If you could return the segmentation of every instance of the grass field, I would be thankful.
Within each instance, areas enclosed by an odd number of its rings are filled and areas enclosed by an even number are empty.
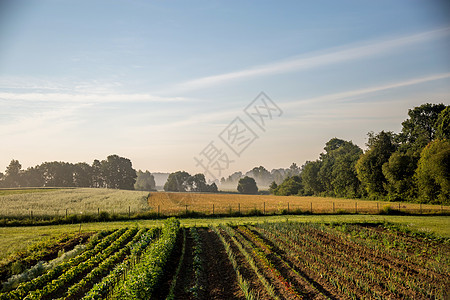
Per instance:
[[[53,188],[26,188],[18,189],[12,188],[8,188],[6,189],[0,189],[0,196],[14,195],[19,194],[24,194],[37,193],[48,192],[57,191],[61,189]]]
[[[146,200],[149,192],[103,189],[81,188],[79,189],[34,189],[12,190],[0,190],[0,204],[1,210],[0,215],[5,216],[28,216],[32,214],[35,216],[64,216],[67,210],[67,214],[96,214],[100,211],[106,211],[110,213],[120,213],[127,214],[129,210],[133,213],[141,212],[145,212],[149,210]]]

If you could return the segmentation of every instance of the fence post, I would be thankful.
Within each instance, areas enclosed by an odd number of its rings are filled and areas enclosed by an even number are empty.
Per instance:
[[[287,204],[287,213],[289,214],[290,209],[289,205],[289,201]]]
[[[98,216],[99,214],[99,207],[98,209]]]
[[[213,216],[215,212],[215,208],[213,203],[212,205],[212,214]]]
[[[422,203],[420,203],[420,214],[422,214]]]
[[[379,207],[379,203],[377,201],[377,212],[380,213]]]
[[[188,205],[185,205],[185,213],[187,216],[188,210]]]
[[[66,219],[68,215],[68,209],[66,207]]]
[[[310,212],[312,215],[313,211],[312,206],[312,202],[310,202]]]
[[[335,202],[333,202],[333,215],[335,212]]]
[[[238,209],[239,215],[241,212],[240,207],[240,203],[238,203]]]
[[[263,202],[263,212],[264,216],[266,212],[265,209],[265,202]]]
[[[33,216],[33,211],[31,209],[30,213],[30,217],[32,220]]]
[[[131,211],[131,207],[129,206],[128,214],[128,218],[130,218]]]
[[[355,202],[355,213],[357,214],[358,213],[357,206],[357,202]]]

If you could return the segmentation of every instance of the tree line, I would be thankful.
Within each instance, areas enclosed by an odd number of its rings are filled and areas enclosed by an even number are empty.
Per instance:
[[[318,159],[314,161],[307,161],[301,168],[301,172],[297,175],[287,177],[280,185],[273,181],[269,190],[276,195],[309,195],[377,199],[386,199],[392,201],[413,201],[423,203],[450,204],[450,106],[427,103],[407,111],[409,118],[403,122],[401,132],[382,131],[378,133],[369,132],[366,152],[352,142],[335,138],[328,141]]]
[[[137,172],[133,169],[131,161],[129,159],[115,155],[110,155],[104,160],[100,161],[96,159],[91,165],[84,162],[77,163],[57,162],[45,162],[39,165],[23,170],[19,161],[13,159],[6,169],[5,174],[0,173],[0,187],[8,188],[23,187],[85,187],[102,188],[125,189],[130,190],[134,189],[137,176]]]

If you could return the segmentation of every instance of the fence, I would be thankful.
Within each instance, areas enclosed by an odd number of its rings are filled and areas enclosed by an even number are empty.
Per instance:
[[[95,210],[91,209],[87,212],[79,211],[70,208],[54,210],[39,210],[33,209],[18,211],[3,211],[0,215],[0,217],[13,217],[27,218],[50,217],[67,217],[76,216],[97,217],[115,215],[125,218],[148,217],[162,217],[192,215],[208,216],[263,215],[290,214],[369,214],[392,213],[417,214],[450,214],[450,206],[408,203],[390,202],[355,201],[351,202],[332,201],[308,202],[294,204],[289,202],[283,203],[262,202],[257,204],[236,203],[222,204],[224,203],[202,204],[187,204],[179,203],[176,205],[157,205],[151,206],[146,210],[134,210],[129,206],[111,210],[99,207]]]

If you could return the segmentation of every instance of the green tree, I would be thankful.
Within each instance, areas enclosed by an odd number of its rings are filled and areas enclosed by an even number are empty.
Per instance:
[[[317,160],[315,161],[308,161],[303,165],[301,175],[302,181],[304,188],[304,195],[310,195],[319,194],[323,192],[324,188],[318,174],[320,170],[321,166],[321,161]]]
[[[273,194],[275,195],[284,196],[297,195],[301,195],[303,194],[303,190],[302,179],[300,176],[296,175],[287,178],[278,186],[273,190]]]
[[[187,180],[190,176],[190,174],[184,171],[176,171],[178,172],[171,173],[168,178],[164,186],[164,190],[166,191],[181,192],[186,192],[187,188],[186,182]]]
[[[218,188],[215,182],[212,183],[208,185],[207,184],[206,191],[206,192],[215,193],[219,192],[218,191]]]
[[[10,163],[6,169],[5,174],[4,183],[5,187],[20,187],[21,185],[21,171],[22,165],[20,164],[18,160],[16,160],[12,159]]]
[[[450,139],[450,106],[448,106],[443,110],[442,110],[437,119],[435,127],[436,127],[436,137],[439,139]]]
[[[260,167],[255,167],[250,171],[246,174],[246,175],[254,178],[257,183],[261,186],[268,186],[273,180],[272,176],[269,171],[262,166],[258,166]]]
[[[292,163],[290,167],[286,171],[286,173],[287,177],[291,177],[294,176],[299,175],[301,170],[300,169],[297,165],[296,163]]]
[[[435,138],[437,130],[437,121],[440,114],[446,107],[444,104],[435,104],[427,103],[420,106],[408,110],[408,114],[409,118],[402,123],[402,131],[399,137],[400,142],[407,145],[406,148],[414,148],[419,151]]]
[[[403,201],[412,200],[415,196],[415,186],[413,177],[416,167],[415,159],[411,155],[397,151],[390,156],[388,162],[384,163],[382,167],[382,171],[387,181],[385,186],[388,193],[388,199],[391,201]]]
[[[382,168],[383,164],[388,161],[392,153],[396,150],[397,146],[394,140],[397,137],[391,132],[382,131],[378,134],[368,133],[369,139],[367,144],[369,148],[359,159],[355,165],[358,177],[370,198],[379,198],[384,196],[388,193],[385,188],[387,181],[383,173]]]
[[[415,176],[417,180],[419,194],[421,202],[428,203],[435,203],[450,204],[450,140],[435,140],[426,146],[422,151]]]
[[[331,183],[334,196],[341,197],[348,197],[352,198],[361,196],[361,185],[357,176],[356,167],[355,169],[356,164],[363,152],[361,148],[351,142],[345,141],[340,147],[332,151],[332,155],[334,158],[334,162],[331,175],[332,175],[332,179]]]
[[[102,164],[98,159],[96,159],[93,161],[92,168],[92,187],[97,188],[101,188],[105,187],[105,178],[103,173]]]
[[[208,188],[204,174],[199,173],[194,175],[187,178],[186,183],[187,190],[193,192],[206,192]]]
[[[137,175],[135,170],[132,168],[132,164],[130,160],[126,158],[121,157],[117,155],[109,155],[106,160],[101,161],[101,169],[104,177],[106,188],[133,190],[134,186]]]
[[[238,183],[237,189],[240,193],[245,194],[257,194],[258,192],[258,188],[256,182],[253,178],[246,176],[245,177],[240,179]]]
[[[24,183],[24,186],[31,187],[40,187],[44,186],[44,180],[41,169],[37,166],[35,167],[31,167],[24,171],[22,175],[22,179]]]
[[[74,165],[73,166],[73,178],[74,186],[79,187],[91,187],[92,185],[92,168],[89,164],[85,163],[78,163]]]
[[[274,181],[270,184],[269,188],[269,192],[272,194],[274,194],[274,192],[277,188],[278,186],[276,182]]]
[[[137,170],[137,178],[134,187],[135,190],[150,191],[154,191],[155,189],[156,184],[154,178],[154,176],[148,171],[143,172],[139,170],[138,172]]]
[[[73,164],[62,162],[53,161],[55,162],[45,162],[38,166],[39,170],[42,174],[44,183],[44,186],[49,187],[74,187],[74,181],[73,177],[74,171]]]

